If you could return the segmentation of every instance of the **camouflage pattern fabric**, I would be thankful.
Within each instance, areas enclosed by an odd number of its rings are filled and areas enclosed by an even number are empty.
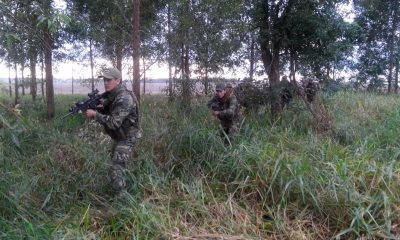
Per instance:
[[[278,86],[279,88],[281,100],[281,107],[283,108],[288,106],[292,100],[295,92],[295,88],[292,83],[287,80],[287,78],[283,78],[280,82]]]
[[[134,94],[127,90],[125,86],[121,85],[108,94],[104,100],[103,109],[96,114],[96,121],[103,125],[105,131],[114,141],[111,152],[111,156],[108,163],[109,165],[109,180],[115,190],[118,192],[122,191],[126,189],[126,184],[125,173],[130,154],[133,150],[136,142],[141,136],[139,128],[139,118],[138,103]]]
[[[314,101],[318,92],[320,88],[318,83],[316,80],[309,78],[310,79],[305,79],[305,81],[303,83],[303,87],[306,98],[309,103],[315,102]]]
[[[238,132],[239,128],[240,120],[240,115],[239,113],[240,109],[239,104],[237,100],[235,95],[231,94],[227,99],[226,101],[223,101],[216,96],[213,97],[207,104],[208,108],[209,108],[214,111],[219,111],[218,119],[220,120],[221,126],[224,131],[227,135],[232,135],[237,132]]]
[[[111,184],[113,188],[116,192],[120,192],[126,189],[127,185],[125,175],[126,177],[126,166],[129,160],[129,156],[130,156],[134,148],[135,144],[137,140],[135,130],[129,133],[129,137],[125,140],[118,141],[114,141],[111,151],[111,155],[110,159],[108,163],[109,166],[108,171],[108,179]]]

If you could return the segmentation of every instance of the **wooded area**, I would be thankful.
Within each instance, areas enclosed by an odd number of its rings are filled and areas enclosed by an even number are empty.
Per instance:
[[[195,74],[204,85],[204,93],[209,93],[212,76],[226,69],[246,68],[250,80],[261,74],[267,74],[269,85],[273,88],[285,73],[293,81],[306,76],[314,76],[322,83],[327,85],[332,82],[347,82],[353,86],[371,90],[385,89],[389,92],[398,92],[400,52],[399,1],[361,0],[298,1],[294,0],[276,1],[250,1],[234,0],[230,1],[206,0],[197,1],[175,0],[110,1],[100,0],[88,1],[78,0],[52,1],[37,1],[33,0],[15,1],[2,0],[0,4],[0,57],[14,72],[10,80],[9,95],[13,95],[17,104],[19,96],[19,89],[29,88],[33,99],[37,96],[37,84],[41,82],[42,92],[45,83],[48,115],[51,119],[55,113],[52,68],[53,61],[71,60],[90,63],[93,83],[96,70],[100,67],[96,65],[96,58],[108,59],[118,69],[127,68],[133,77],[133,90],[140,100],[140,79],[152,64],[167,63],[169,67],[169,96],[175,96],[178,92],[184,103],[190,105],[191,91]],[[38,81],[36,73],[38,66],[46,73],[44,79]],[[348,16],[341,10],[345,6],[352,6],[352,15]],[[351,73],[345,80],[336,76],[344,70]],[[279,104],[271,104],[272,112],[280,112]],[[65,52],[64,45],[73,45],[72,51]],[[124,61],[128,62],[133,59],[132,65],[122,66]],[[16,88],[12,92],[11,83]]]
[[[400,59],[400,2],[393,0],[168,0],[0,0],[0,58],[9,68],[9,86],[0,85],[0,239],[197,239],[201,240],[296,239],[400,239],[400,104],[398,90]],[[55,64],[63,61],[78,62],[90,66],[90,78],[87,83],[93,91],[97,83],[97,72],[104,67],[98,59],[106,59],[110,65],[129,72],[133,91],[139,100],[140,131],[134,133],[139,140],[126,160],[126,191],[123,199],[116,197],[107,183],[112,138],[104,133],[98,121],[85,119],[78,106],[97,104],[103,94],[94,91],[89,102],[76,94],[55,94],[53,72]],[[234,135],[230,136],[206,106],[217,84],[235,97],[240,106],[240,125]],[[146,73],[150,67],[159,63],[168,65],[168,84],[164,94],[144,95]],[[247,76],[239,81],[220,77],[227,70],[245,69]],[[286,86],[291,86],[289,95],[281,96]],[[117,86],[118,79],[109,80]]]

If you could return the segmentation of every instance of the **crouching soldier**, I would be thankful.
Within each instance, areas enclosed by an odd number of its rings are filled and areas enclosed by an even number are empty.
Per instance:
[[[207,106],[211,109],[212,115],[220,120],[220,123],[224,133],[223,135],[231,136],[235,133],[237,133],[239,129],[240,119],[239,112],[240,110],[238,102],[234,94],[233,89],[231,85],[224,86],[223,84],[216,84],[216,92],[214,97],[208,102]]]
[[[125,86],[121,83],[122,79],[121,72],[115,68],[103,69],[102,75],[98,78],[103,78],[106,94],[102,105],[97,111],[93,110],[88,110],[84,113],[86,118],[90,119],[94,119],[104,127],[106,133],[113,139],[113,143],[111,151],[111,155],[109,160],[108,179],[117,194],[124,193],[127,187],[127,185],[124,173],[131,153],[141,134],[139,128],[139,114],[138,103],[136,97],[132,92],[127,90]]]
[[[304,82],[303,83],[303,87],[305,95],[306,98],[309,103],[313,103],[315,101],[317,94],[320,89],[319,85],[317,80],[315,80],[312,78],[306,78]]]

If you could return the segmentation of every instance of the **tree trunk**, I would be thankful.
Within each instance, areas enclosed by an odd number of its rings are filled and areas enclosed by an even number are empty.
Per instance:
[[[19,102],[19,84],[17,74],[18,76],[17,71],[18,73],[17,69],[17,65],[18,64],[14,63],[15,79],[14,78],[15,88],[15,94],[14,103],[16,106]]]
[[[135,94],[139,102],[140,102],[140,0],[133,0],[133,17],[132,21],[133,25],[133,47],[133,85],[132,87]]]
[[[44,100],[45,93],[44,88],[45,79],[44,81],[44,54],[42,51],[41,58],[41,92]]]
[[[30,70],[31,74],[30,87],[30,91],[32,96],[32,100],[34,101],[36,100],[37,90],[36,73],[36,57],[31,56],[30,61]]]
[[[191,103],[190,81],[190,77],[189,54],[189,26],[185,26],[183,30],[183,35],[184,33],[183,39],[182,54],[183,60],[182,58],[183,70],[183,84],[182,88],[183,98],[183,106],[185,110],[186,110],[190,109]],[[187,2],[187,13],[189,13],[191,9],[191,1],[189,0]]]
[[[171,65],[172,52],[171,45],[168,41],[168,65],[169,77],[168,81],[169,85],[168,89],[169,89],[168,93],[169,93],[170,100],[172,100],[173,95],[173,91],[172,72],[172,63]],[[168,29],[168,35],[172,34],[171,33],[171,8],[169,3],[167,12],[168,11],[167,15],[168,19],[167,21]]]
[[[115,53],[116,57],[116,65],[115,67],[122,72],[122,63],[123,55],[122,50],[123,48],[120,42],[117,42],[116,45]],[[122,78],[121,80],[123,80]]]
[[[29,1],[28,10],[28,14],[29,14],[31,15],[30,20],[31,29],[28,30],[28,44],[29,48],[28,53],[29,64],[29,68],[31,76],[30,81],[30,93],[32,97],[32,100],[34,101],[36,100],[37,92],[36,66],[37,66],[38,51],[37,49],[38,47],[35,42],[36,38],[33,30],[35,29],[36,25],[36,17],[35,15],[29,13],[32,13],[32,11],[31,7],[32,1]]]
[[[290,71],[290,75],[289,77],[290,81],[296,81],[296,77],[295,76],[296,72],[295,57],[295,53],[292,52],[294,51],[290,51],[290,65],[289,67]]]
[[[277,28],[278,23],[280,20],[276,9],[270,9],[269,1],[263,1],[262,4],[263,12],[262,21],[260,29],[260,40],[261,56],[265,71],[268,75],[270,87],[271,105],[271,112],[272,118],[276,118],[282,110],[281,107],[280,100],[279,91],[277,90],[280,78],[279,71],[279,64],[280,59],[279,55],[280,51],[280,37],[277,35],[271,35],[272,32],[274,32],[272,28]],[[289,1],[288,5],[289,4],[294,4]],[[284,16],[280,16],[281,18]]]
[[[388,38],[389,54],[389,60],[388,79],[388,90],[389,94],[392,91],[393,73],[395,65],[395,61],[394,44],[396,32],[398,24],[398,1],[393,1],[394,7],[393,5],[391,10],[392,12],[391,17],[392,15],[392,21],[389,39]]]
[[[397,61],[396,60],[395,74],[395,83],[394,85],[396,95],[398,93],[398,89],[399,85],[398,87],[399,77],[399,61],[396,57]]]
[[[208,67],[206,67],[205,70],[204,86],[205,89],[204,94],[207,95],[208,95],[209,81],[208,71]]]
[[[146,71],[145,62],[145,58],[142,58],[143,66],[143,95],[145,95],[146,91]]]
[[[90,38],[89,43],[89,49],[90,59],[91,75],[91,90],[94,91],[94,68],[93,51],[93,45],[92,47],[93,43],[92,38]]]
[[[45,26],[44,31],[44,60],[45,64],[46,80],[46,85],[47,107],[47,116],[48,120],[53,118],[55,114],[54,93],[53,81],[52,68],[52,51],[53,39],[48,27],[49,26]]]
[[[183,84],[182,88],[183,98],[183,105],[185,109],[189,109],[191,104],[190,84],[189,55],[189,47],[186,45],[184,45],[182,51],[183,57],[182,62],[183,66]]]
[[[71,81],[71,85],[72,95],[74,94],[74,80],[73,69],[72,67]],[[92,86],[92,92],[94,89],[92,84]],[[92,71],[92,75],[93,77],[93,73]]]
[[[9,81],[9,94],[11,98],[12,96],[12,89],[11,74],[11,65],[9,61],[8,73],[9,71],[9,79],[8,77]]]
[[[23,97],[25,94],[25,87],[24,72],[24,64],[22,64],[21,71],[21,79],[22,93]]]
[[[250,81],[253,81],[254,75],[255,56],[255,46],[254,33],[251,33],[250,39],[251,37],[250,48],[250,66],[249,73]]]
[[[276,41],[272,43],[272,54],[268,47],[268,41],[263,41],[261,45],[261,49],[262,59],[264,67],[269,79],[271,99],[271,114],[274,119],[281,111],[281,106],[280,102],[279,93],[276,89],[279,82],[280,77],[279,72],[279,63],[280,59],[279,54],[279,49],[280,51],[279,45]]]
[[[398,92],[398,85],[399,69],[399,65],[397,61],[395,69],[395,79],[394,90],[397,95]]]

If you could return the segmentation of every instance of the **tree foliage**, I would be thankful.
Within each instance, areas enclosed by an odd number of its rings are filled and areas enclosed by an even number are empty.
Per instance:
[[[357,66],[359,72],[356,79],[357,83],[366,85],[371,89],[376,89],[387,84],[388,91],[393,90],[393,80],[395,75],[397,76],[394,82],[396,83],[394,87],[397,92],[398,84],[398,77],[400,54],[399,44],[400,34],[399,13],[400,15],[400,5],[398,1],[358,0],[354,2],[356,13],[355,21],[363,30],[364,41],[359,44],[358,49],[359,60]]]

